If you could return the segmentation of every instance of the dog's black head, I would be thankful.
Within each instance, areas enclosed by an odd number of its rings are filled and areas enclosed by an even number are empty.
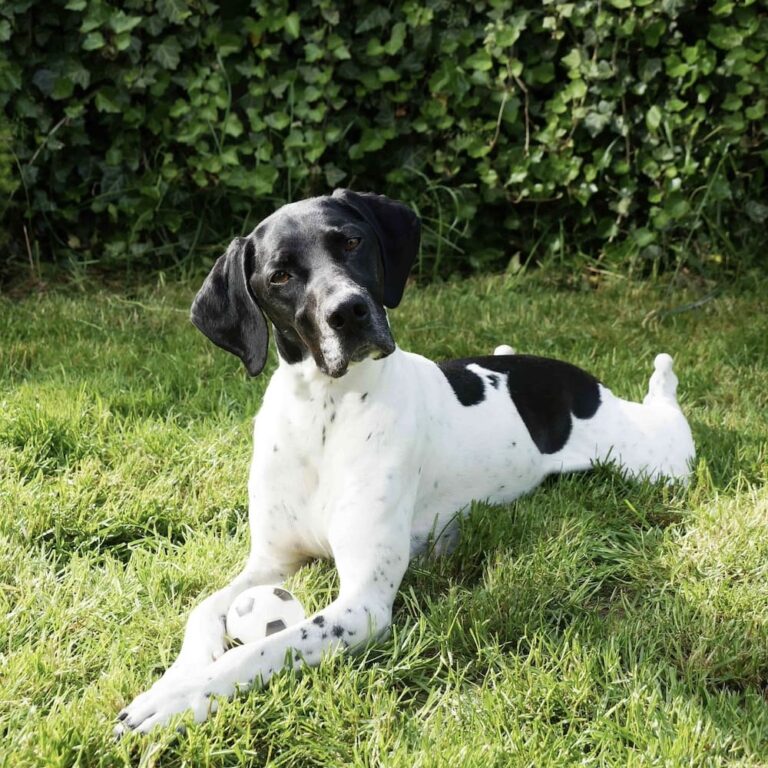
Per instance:
[[[376,195],[337,189],[332,196],[317,197],[284,206],[259,224],[249,236],[235,239],[215,264],[196,297],[191,309],[191,321],[214,343],[241,358],[251,376],[260,373],[266,361],[268,338],[266,318],[273,324],[279,353],[289,363],[298,362],[311,355],[319,369],[331,377],[343,376],[350,362],[389,355],[395,347],[383,308],[398,306],[419,246],[420,224],[418,217],[404,204]]]

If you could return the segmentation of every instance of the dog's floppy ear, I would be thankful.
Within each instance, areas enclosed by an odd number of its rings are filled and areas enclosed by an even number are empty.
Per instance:
[[[249,375],[256,376],[263,370],[266,361],[268,345],[268,328],[263,314],[247,286],[247,264],[252,255],[253,245],[248,238],[235,238],[226,251],[216,262],[193,301],[190,317],[193,324],[218,346],[238,356],[244,363]]]
[[[400,303],[408,275],[418,253],[420,238],[420,219],[409,207],[404,204],[383,196],[370,193],[359,193],[345,189],[338,189],[333,192],[333,197],[342,201],[356,211],[375,231],[381,248],[384,270],[384,303],[387,307],[394,308]]]

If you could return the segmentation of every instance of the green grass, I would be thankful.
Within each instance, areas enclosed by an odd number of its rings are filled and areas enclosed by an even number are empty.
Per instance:
[[[486,352],[503,341],[523,352],[563,357],[592,370],[620,396],[641,398],[657,351],[672,352],[699,453],[695,479],[687,489],[631,484],[609,469],[549,481],[533,495],[507,507],[475,506],[453,555],[412,564],[396,602],[393,635],[361,656],[331,659],[315,670],[277,675],[267,687],[225,705],[204,725],[111,741],[115,712],[156,678],[178,649],[187,609],[235,575],[247,552],[246,485],[251,426],[267,377],[248,381],[236,360],[211,346],[186,320],[193,284],[146,287],[127,298],[102,290],[0,301],[0,766],[182,765],[367,766],[765,765],[768,761],[768,322],[765,311],[768,280],[742,281],[696,309],[649,318],[650,311],[695,301],[696,291],[607,280],[596,290],[570,290],[535,279],[485,278],[411,291],[392,321],[401,346],[436,358]],[[330,564],[303,567],[290,585],[311,611],[331,600],[337,583]]]

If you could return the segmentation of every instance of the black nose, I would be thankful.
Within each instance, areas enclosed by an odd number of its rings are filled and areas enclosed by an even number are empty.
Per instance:
[[[353,295],[343,298],[336,306],[331,309],[327,315],[327,323],[335,330],[340,330],[344,328],[349,328],[361,325],[369,317],[369,311],[367,303],[359,296]]]

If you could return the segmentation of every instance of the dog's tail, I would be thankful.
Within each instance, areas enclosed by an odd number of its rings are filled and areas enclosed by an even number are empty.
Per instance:
[[[649,381],[648,393],[644,399],[643,404],[652,404],[658,402],[662,402],[679,407],[676,394],[678,383],[678,379],[673,370],[673,359],[668,353],[661,353],[654,359],[654,371]]]

